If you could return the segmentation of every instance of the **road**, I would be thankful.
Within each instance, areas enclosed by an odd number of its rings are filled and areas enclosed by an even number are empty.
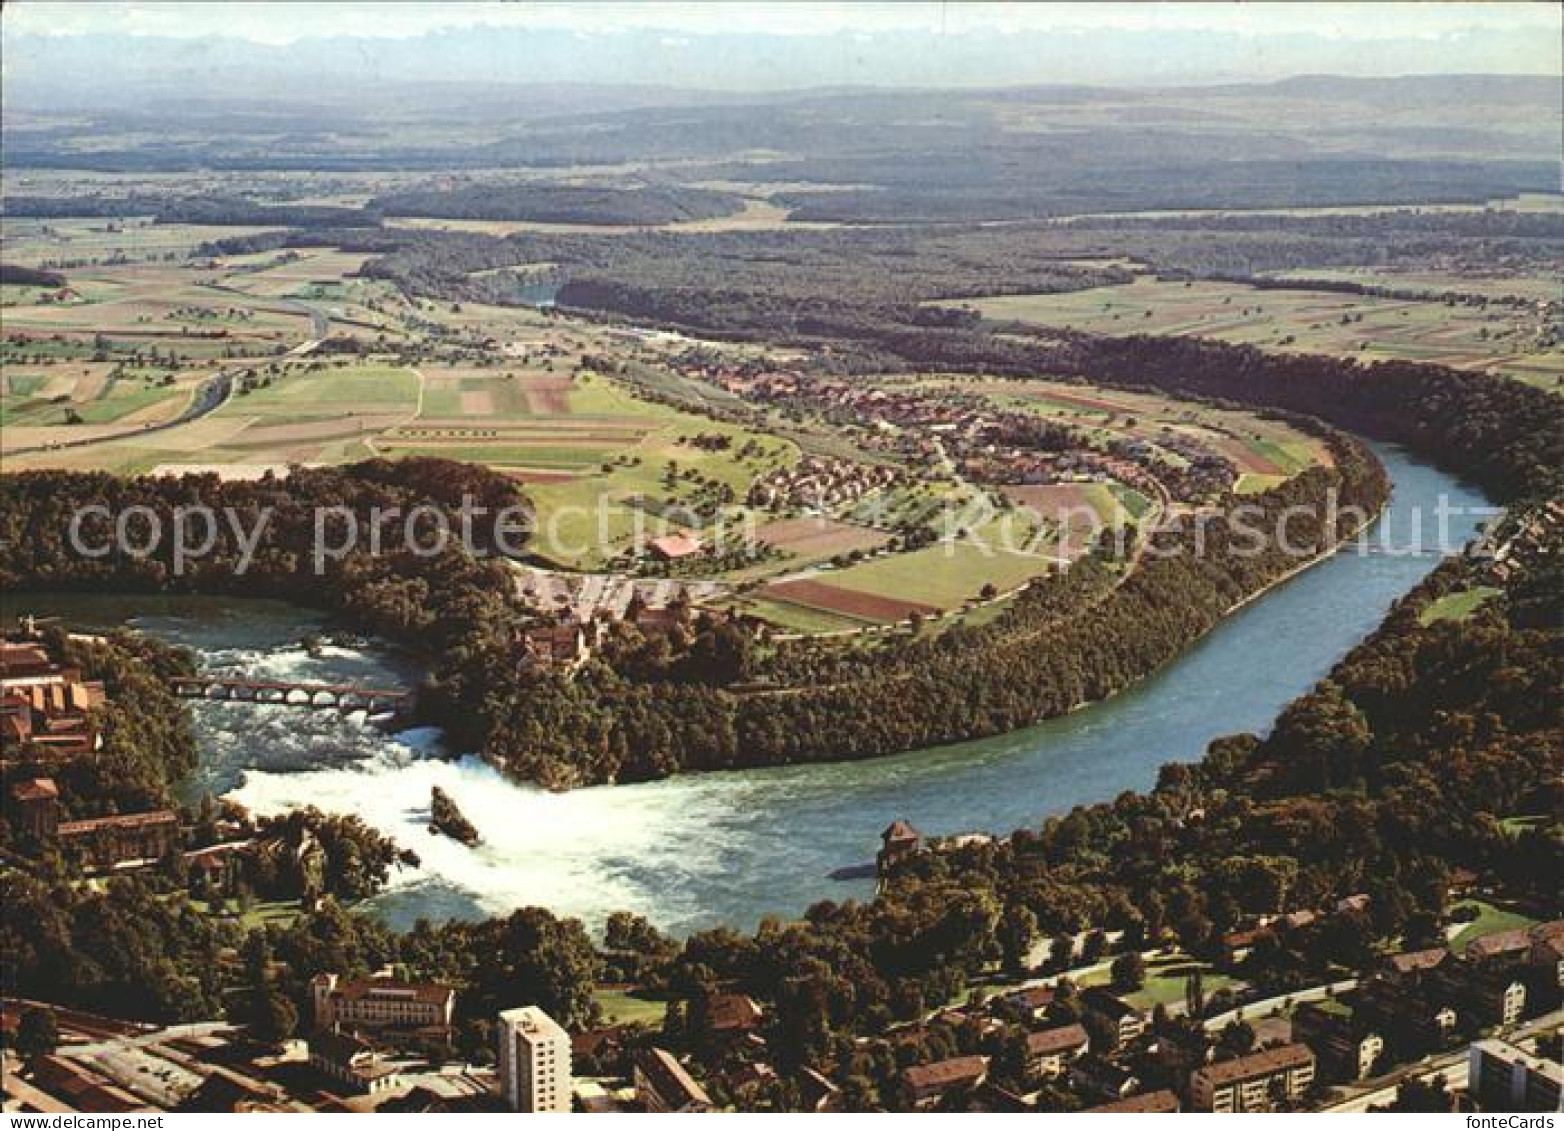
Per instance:
[[[190,403],[180,415],[173,419],[132,429],[89,437],[11,449],[6,454],[12,456],[41,452],[83,448],[123,439],[127,437],[151,435],[185,425],[205,417],[228,402],[233,396],[238,376],[252,365],[247,365],[222,370],[197,389]],[[299,358],[313,352],[323,341],[329,322],[324,314],[313,308],[308,308],[316,337],[300,343],[282,355],[281,359]]]
[[[1320,1110],[1333,1113],[1362,1113],[1372,1106],[1382,1106],[1393,1102],[1399,1084],[1410,1078],[1431,1082],[1436,1077],[1443,1076],[1449,1089],[1465,1089],[1469,1080],[1469,1045],[1458,1050],[1423,1059],[1361,1085],[1362,1093]],[[1564,1021],[1564,1010],[1557,1010],[1526,1022],[1512,1031],[1501,1035],[1504,1040],[1518,1042],[1541,1033],[1556,1030]]]

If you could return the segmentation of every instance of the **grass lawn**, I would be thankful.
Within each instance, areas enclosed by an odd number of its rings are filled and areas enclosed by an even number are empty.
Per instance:
[[[1468,900],[1457,906],[1478,908],[1478,918],[1461,925],[1461,929],[1449,939],[1451,948],[1458,952],[1474,940],[1489,935],[1518,928],[1528,928],[1536,924],[1537,920],[1496,906],[1480,900]]]
[[[604,1012],[605,1020],[610,1024],[635,1024],[660,1025],[665,1015],[667,1004],[665,1000],[642,996],[637,992],[599,989],[594,991],[594,997]]]
[[[258,902],[241,915],[236,914],[237,903],[233,900],[223,901],[216,909],[206,901],[191,899],[191,904],[196,910],[209,916],[227,919],[236,919],[247,930],[271,924],[286,925],[302,914],[302,906],[298,900]]]
[[[147,385],[122,381],[114,384],[102,398],[75,406],[83,422],[89,424],[113,423],[144,409],[174,399],[184,400],[188,391],[175,386]]]
[[[332,369],[285,377],[268,386],[234,398],[221,412],[249,416],[263,416],[273,423],[343,416],[347,410],[356,410],[359,414],[410,412],[416,407],[418,396],[418,378],[412,371],[404,368],[368,365]]]
[[[901,554],[822,574],[819,579],[843,588],[921,603],[950,611],[956,609],[968,599],[977,597],[986,583],[1003,593],[1050,569],[1054,563],[1048,558],[987,547],[965,542],[936,544],[907,554]]]
[[[1505,832],[1512,837],[1517,837],[1528,830],[1545,828],[1552,820],[1548,815],[1520,815],[1502,819],[1500,823]]]
[[[1159,1004],[1168,1005],[1184,1002],[1187,981],[1196,970],[1201,970],[1203,991],[1207,998],[1217,990],[1230,987],[1234,980],[1185,954],[1166,956],[1155,956],[1146,961],[1146,978],[1142,988],[1125,995],[1125,1000],[1136,1007],[1149,1010]],[[1082,976],[1079,981],[1082,987],[1107,986],[1111,981],[1111,962]]]
[[[1426,626],[1439,621],[1464,619],[1501,592],[1498,588],[1489,586],[1476,586],[1471,589],[1446,595],[1433,602],[1423,610],[1419,617],[1420,623]]]

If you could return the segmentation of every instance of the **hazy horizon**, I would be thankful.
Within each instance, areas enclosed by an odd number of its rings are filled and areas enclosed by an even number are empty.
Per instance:
[[[5,5],[3,26],[6,93],[28,104],[90,105],[108,94],[179,87],[195,97],[305,96],[354,84],[477,83],[652,87],[735,95],[845,87],[983,88],[1048,85],[1143,87],[1277,81],[1299,76],[1386,77],[1437,75],[1557,76],[1564,67],[1564,16],[1551,4],[1216,4],[1158,5],[608,4],[65,4],[22,2]]]

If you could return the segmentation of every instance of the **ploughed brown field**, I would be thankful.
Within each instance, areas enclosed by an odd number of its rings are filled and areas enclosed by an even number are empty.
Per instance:
[[[849,590],[824,582],[805,578],[770,585],[760,592],[763,597],[869,621],[892,622],[902,620],[916,612],[925,615],[936,615],[941,611],[930,605],[878,595]]]

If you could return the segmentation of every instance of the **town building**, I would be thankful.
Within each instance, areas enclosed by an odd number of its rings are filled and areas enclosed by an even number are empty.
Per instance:
[[[501,1012],[498,1018],[499,1061],[498,1066],[502,1094],[510,1110],[533,1113],[569,1113],[571,1103],[571,1047],[568,1033],[537,1006],[526,1006]]]
[[[1527,990],[1518,973],[1506,968],[1470,968],[1455,970],[1445,967],[1436,974],[1446,995],[1456,1001],[1462,1013],[1482,1026],[1510,1026],[1519,1022],[1525,1014]]]
[[[633,1081],[636,1098],[644,1110],[651,1113],[703,1113],[712,1110],[711,1099],[704,1089],[672,1055],[663,1049],[653,1047],[638,1051],[633,1061]]]
[[[1459,1017],[1453,998],[1448,997],[1443,988],[1431,979],[1390,979],[1380,977],[1361,984],[1353,996],[1354,1016],[1361,1019],[1366,1026],[1384,1036],[1397,1059],[1409,1059],[1449,1047],[1455,1039]]]
[[[1200,1069],[1191,1077],[1189,1090],[1191,1105],[1196,1110],[1222,1113],[1265,1112],[1300,1099],[1314,1083],[1316,1058],[1307,1046],[1296,1043],[1213,1064]]]
[[[1082,1094],[1110,1101],[1125,1099],[1139,1092],[1143,1086],[1142,1081],[1133,1069],[1117,1061],[1094,1053],[1078,1057],[1069,1064],[1069,1079],[1074,1089]]]
[[[318,1071],[360,1093],[377,1095],[400,1087],[400,1078],[395,1068],[386,1062],[367,1041],[351,1034],[334,1031],[324,1031],[311,1036],[308,1042],[308,1057],[310,1065]]]
[[[59,792],[54,780],[46,777],[29,777],[13,783],[9,792],[12,804],[10,814],[12,822],[18,832],[39,839],[47,839],[56,836],[58,825],[58,804]]]
[[[1083,1114],[1113,1113],[1120,1114],[1159,1114],[1176,1113],[1180,1111],[1180,1101],[1175,1093],[1166,1089],[1134,1095],[1123,1099],[1084,1109]]]
[[[402,982],[386,976],[344,981],[336,973],[322,973],[310,982],[316,1029],[342,1028],[352,1030],[448,1030],[453,1020],[455,992],[451,987],[437,984]]]
[[[1491,1039],[1474,1042],[1469,1049],[1468,1092],[1484,1111],[1522,1112],[1559,1112],[1564,1101],[1564,1069],[1559,1063],[1531,1055],[1504,1040]]]
[[[1348,1083],[1370,1075],[1383,1054],[1385,1043],[1381,1035],[1363,1025],[1353,1013],[1336,1010],[1314,1003],[1303,1003],[1298,1006],[1292,1017],[1292,1033],[1295,1040],[1309,1046],[1317,1057],[1320,1077],[1332,1083]]]
[[[1027,986],[1002,995],[994,1003],[996,1009],[1020,1024],[1029,1025],[1045,1021],[1050,1007],[1058,995],[1054,986]]]
[[[59,823],[55,833],[62,847],[78,855],[86,867],[107,869],[142,866],[156,862],[177,849],[180,843],[180,831],[177,814],[171,810],[158,810]]]
[[[1134,1007],[1102,987],[1091,987],[1081,993],[1080,1000],[1087,1013],[1096,1016],[1103,1025],[1114,1034],[1115,1044],[1125,1044],[1137,1038],[1146,1031],[1149,1019],[1145,1012]]]
[[[1035,1080],[1055,1078],[1063,1073],[1069,1062],[1086,1052],[1089,1044],[1088,1034],[1082,1025],[1076,1023],[1033,1032],[1026,1035],[1026,1070],[1028,1077]]]
[[[973,1089],[986,1079],[988,1067],[987,1059],[981,1056],[967,1055],[926,1064],[910,1066],[902,1071],[901,1078],[903,1098],[907,1107],[915,1109],[928,1109],[934,1107],[949,1092],[956,1089]]]

